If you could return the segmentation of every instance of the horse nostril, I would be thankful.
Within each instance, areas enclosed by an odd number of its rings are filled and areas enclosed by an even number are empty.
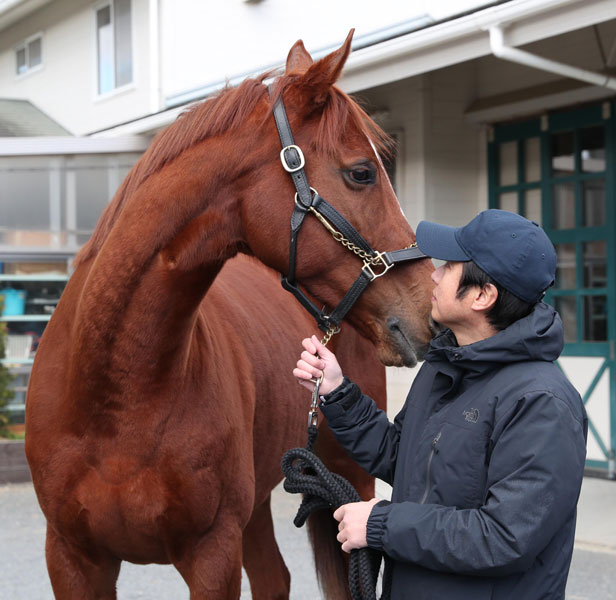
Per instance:
[[[400,322],[398,317],[389,317],[387,320],[387,325],[388,329],[392,332],[400,332]]]

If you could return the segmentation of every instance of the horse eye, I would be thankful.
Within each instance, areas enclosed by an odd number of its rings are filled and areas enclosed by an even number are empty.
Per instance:
[[[345,171],[345,176],[351,183],[364,185],[373,184],[376,182],[376,170],[374,167],[367,165],[359,165]]]

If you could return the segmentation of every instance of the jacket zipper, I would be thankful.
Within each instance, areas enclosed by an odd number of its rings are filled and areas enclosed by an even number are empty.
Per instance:
[[[424,504],[427,498],[429,492],[430,484],[430,475],[431,463],[433,459],[434,455],[436,451],[436,447],[440,439],[442,432],[439,432],[433,440],[432,443],[432,448],[428,460],[427,464],[426,479],[426,484],[424,493],[421,499],[420,504]]]

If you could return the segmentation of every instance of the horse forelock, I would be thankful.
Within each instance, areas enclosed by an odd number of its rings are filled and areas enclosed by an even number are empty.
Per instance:
[[[207,138],[223,134],[240,126],[254,111],[258,102],[268,93],[263,81],[274,74],[270,71],[257,78],[248,78],[236,87],[227,86],[214,96],[183,111],[175,121],[155,137],[147,150],[126,177],[112,200],[103,213],[91,237],[75,258],[75,266],[91,258],[98,252],[119,216],[127,200],[139,187],[146,180],[180,155],[184,151]],[[314,145],[317,151],[333,156],[339,151],[344,132],[350,124],[366,135],[381,155],[388,156],[392,150],[392,140],[367,114],[353,99],[333,85],[320,109],[321,113]],[[309,94],[309,90],[297,85],[299,77],[296,73],[278,78],[273,101],[295,86],[301,95]],[[309,105],[309,98],[298,98],[301,105]],[[264,118],[271,118],[271,111],[267,111]]]

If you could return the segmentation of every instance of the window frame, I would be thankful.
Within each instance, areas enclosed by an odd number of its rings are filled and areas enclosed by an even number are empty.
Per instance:
[[[94,86],[95,92],[94,96],[95,100],[104,99],[134,88],[135,84],[135,33],[134,0],[128,0],[130,15],[130,44],[131,78],[128,82],[118,86],[117,79],[116,38],[115,13],[115,4],[116,0],[105,0],[97,3],[93,7],[94,47],[94,61],[95,65],[94,74]],[[113,57],[113,67],[112,71],[113,85],[110,89],[101,92],[101,58],[99,42],[99,35],[98,18],[99,12],[108,7],[110,11],[111,39],[112,39],[111,50]]]
[[[38,71],[42,69],[44,65],[43,56],[43,32],[38,32],[27,37],[14,46],[15,70],[15,75],[18,79]],[[30,45],[37,40],[40,40],[40,61],[37,65],[30,66]],[[18,54],[22,49],[25,53],[25,70],[19,72]]]

